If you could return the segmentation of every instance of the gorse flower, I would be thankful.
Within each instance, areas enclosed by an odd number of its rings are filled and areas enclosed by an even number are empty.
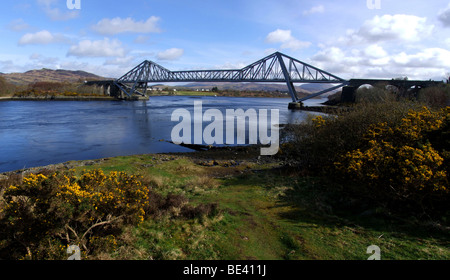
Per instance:
[[[82,171],[80,176],[75,176],[75,171],[71,170],[67,172],[58,172],[48,176],[40,174],[31,174],[25,177],[22,184],[8,187],[4,193],[4,206],[1,213],[0,222],[3,229],[2,233],[19,241],[24,244],[29,244],[27,254],[32,252],[36,258],[37,249],[33,250],[38,242],[48,237],[61,238],[66,242],[75,242],[87,248],[89,241],[93,236],[102,237],[99,229],[106,225],[111,229],[120,224],[137,224],[144,221],[149,202],[149,188],[141,183],[141,178],[137,176],[130,176],[124,172],[118,172],[114,171],[106,175],[102,170]]]
[[[409,112],[398,125],[390,125],[384,122],[373,125],[369,128],[364,138],[366,144],[364,149],[357,149],[346,153],[335,163],[335,167],[342,173],[355,180],[366,182],[372,185],[387,185],[399,189],[410,191],[417,190],[448,191],[448,176],[444,164],[444,159],[428,140],[429,134],[440,130],[450,121],[449,108],[436,112],[432,112],[424,106],[421,110]]]
[[[314,126],[317,128],[323,127],[326,123],[326,121],[323,117],[319,115],[320,116],[317,116],[311,120]]]

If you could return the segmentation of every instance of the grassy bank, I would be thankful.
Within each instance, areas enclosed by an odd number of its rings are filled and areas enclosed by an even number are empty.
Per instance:
[[[89,170],[102,170],[107,174],[112,171],[124,171],[128,174],[141,175],[143,182],[151,186],[154,192],[161,197],[171,196],[170,206],[161,208],[139,225],[128,226],[111,241],[103,241],[103,247],[94,254],[82,255],[88,259],[279,259],[348,259],[363,260],[368,258],[367,247],[374,244],[380,247],[382,259],[450,259],[449,232],[429,225],[419,226],[375,214],[357,213],[351,211],[331,211],[324,202],[323,186],[331,183],[322,178],[305,176],[299,178],[296,171],[288,168],[279,168],[286,163],[279,160],[258,160],[257,150],[237,151],[212,150],[208,151],[177,155],[169,154],[127,156],[91,161],[66,163],[67,167],[74,168],[76,175]],[[190,206],[191,212],[186,212],[186,205]],[[154,204],[162,204],[157,200],[153,200]],[[214,207],[197,207],[201,205]]]
[[[178,156],[144,156],[115,158],[92,168],[99,167],[106,170],[125,170],[129,172],[150,175],[156,190],[162,194],[176,193],[185,195],[192,204],[213,203],[218,205],[218,212],[214,217],[187,220],[164,217],[149,220],[133,230],[136,241],[132,247],[134,251],[141,252],[143,258],[184,259],[348,259],[363,260],[367,258],[366,248],[371,245],[379,245],[383,259],[450,259],[449,236],[444,232],[425,226],[421,229],[411,225],[379,216],[347,211],[337,215],[329,212],[325,205],[321,205],[321,185],[330,183],[314,177],[298,178],[293,170],[280,169],[280,162],[258,162],[257,157],[243,160],[238,159],[231,164],[228,159],[218,160],[211,167],[206,152],[204,157],[195,154]]]

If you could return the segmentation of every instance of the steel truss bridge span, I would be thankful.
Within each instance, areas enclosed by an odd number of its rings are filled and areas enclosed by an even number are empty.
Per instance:
[[[146,60],[118,79],[113,81],[114,85],[120,89],[125,94],[130,97],[134,94],[146,95],[148,83],[171,82],[245,82],[286,83],[288,90],[293,102],[299,102],[339,88],[349,83],[346,80],[313,66],[279,52],[276,52],[241,69],[221,70],[205,70],[173,71],[169,70],[154,62]],[[333,84],[331,88],[307,96],[299,99],[293,83],[314,83]]]

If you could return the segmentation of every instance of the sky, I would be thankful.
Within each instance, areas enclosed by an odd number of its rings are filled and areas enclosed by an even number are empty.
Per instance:
[[[367,0],[314,0],[310,1],[294,0],[128,0],[124,1],[88,0],[3,0],[0,21],[0,72],[6,73],[19,72],[43,68],[87,71],[104,77],[118,78],[146,59],[151,60],[170,70],[227,69],[239,69],[277,51],[317,67],[345,79],[356,78],[398,78],[443,80],[450,71],[450,0],[436,0],[431,1]]]

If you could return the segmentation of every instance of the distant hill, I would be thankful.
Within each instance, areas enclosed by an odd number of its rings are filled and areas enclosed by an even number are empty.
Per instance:
[[[22,73],[12,73],[6,74],[0,73],[0,75],[6,79],[10,83],[16,85],[25,85],[36,82],[67,82],[71,83],[88,80],[103,80],[107,78],[83,71],[77,70],[79,71],[63,70],[59,69],[55,70],[43,68],[39,70],[32,70]]]

